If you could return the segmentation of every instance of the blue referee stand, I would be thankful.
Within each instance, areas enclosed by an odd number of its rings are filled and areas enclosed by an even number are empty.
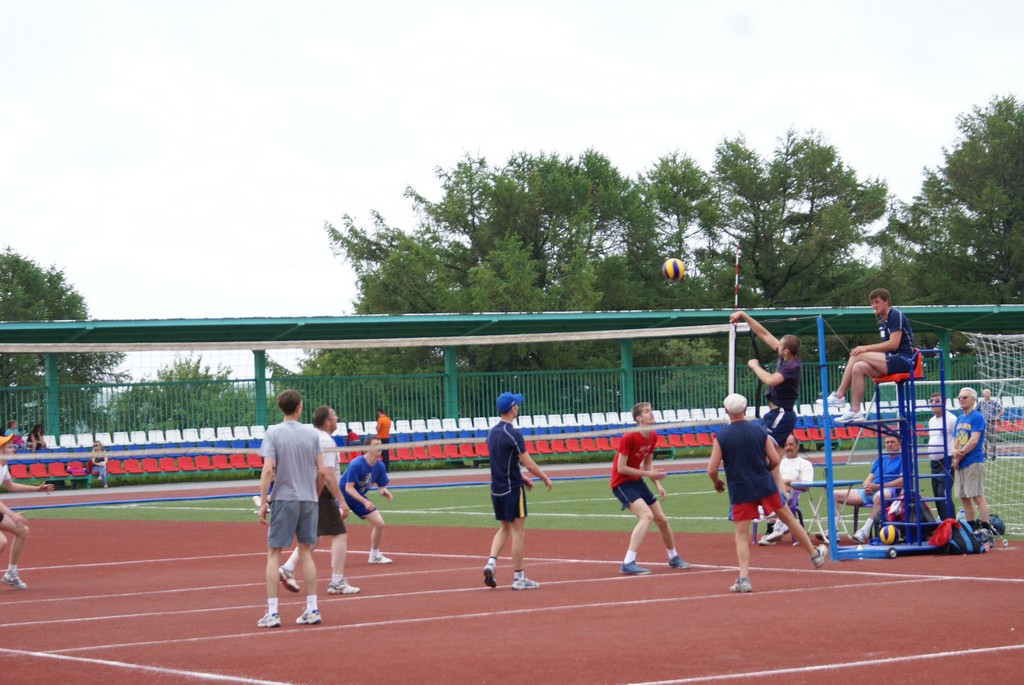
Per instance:
[[[825,407],[824,416],[824,450],[830,557],[834,561],[875,558],[893,558],[903,555],[938,553],[943,550],[926,542],[937,525],[937,521],[925,521],[928,503],[944,499],[952,510],[950,472],[951,466],[947,448],[943,450],[944,469],[942,474],[921,473],[919,467],[917,420],[916,381],[923,378],[923,357],[933,357],[937,360],[943,407],[946,405],[944,359],[942,349],[921,349],[914,352],[911,373],[895,374],[876,378],[875,418],[843,425],[868,428],[876,432],[876,447],[879,458],[883,453],[883,440],[885,435],[894,435],[900,439],[903,480],[902,493],[888,501],[882,488],[881,517],[885,516],[893,502],[901,501],[903,509],[902,520],[880,522],[886,525],[896,525],[902,540],[901,544],[883,545],[875,537],[869,543],[853,546],[839,546],[835,518],[836,509],[832,445],[833,418]],[[823,318],[817,317],[821,397],[827,397],[829,392],[826,368]],[[884,412],[879,401],[879,384],[894,382],[897,396],[894,409]],[[921,484],[935,478],[946,478],[945,498],[921,496]],[[943,430],[944,447],[948,437]]]

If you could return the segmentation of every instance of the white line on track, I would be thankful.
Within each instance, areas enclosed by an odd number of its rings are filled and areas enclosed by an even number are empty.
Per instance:
[[[164,676],[168,675],[183,676],[194,679],[217,682],[238,683],[245,685],[290,685],[284,681],[274,681],[188,670],[149,666],[108,660],[70,656],[52,653],[5,649],[0,647],[0,655],[8,655],[19,659],[36,658],[57,661],[69,661],[84,664],[104,666],[130,671],[140,672]]]
[[[947,657],[958,657],[972,655],[994,654],[999,652],[1024,650],[1024,645],[1018,644],[950,651],[887,657],[880,659],[875,659],[808,666],[756,671],[737,672],[730,674],[720,674],[679,679],[651,681],[635,683],[631,685],[682,685],[694,683],[716,682],[732,680],[746,680],[752,678],[772,678],[792,674],[831,671],[868,666],[881,665],[888,667],[901,662],[912,662]]]

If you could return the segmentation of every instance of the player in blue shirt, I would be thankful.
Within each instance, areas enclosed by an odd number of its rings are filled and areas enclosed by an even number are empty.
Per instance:
[[[840,407],[846,404],[845,395],[847,389],[851,389],[851,408],[836,419],[836,423],[841,423],[865,420],[866,416],[862,409],[862,402],[865,392],[864,377],[877,378],[884,375],[912,372],[914,348],[913,333],[908,319],[897,309],[891,306],[890,294],[885,288],[878,288],[869,292],[869,302],[877,317],[881,342],[852,348],[839,388],[826,399],[828,406]]]
[[[511,553],[513,562],[514,576],[512,586],[514,590],[537,589],[540,585],[524,575],[525,544],[526,490],[533,488],[532,479],[520,471],[524,466],[530,473],[542,480],[550,491],[552,484],[550,479],[532,459],[526,449],[522,434],[513,424],[518,415],[524,395],[505,392],[497,398],[496,407],[501,419],[489,432],[487,442],[491,473],[491,497],[496,519],[500,526],[493,539],[489,557],[484,569],[485,584],[490,587],[496,587],[495,573],[497,558],[510,535],[512,539]]]
[[[357,457],[350,462],[340,480],[340,484],[345,503],[352,512],[372,525],[370,550],[368,564],[390,564],[393,560],[381,554],[380,547],[384,531],[385,523],[379,511],[366,495],[373,486],[377,487],[379,494],[389,501],[394,498],[387,488],[389,481],[386,467],[381,458],[380,439],[374,436],[366,439],[364,443],[368,446],[366,453]]]
[[[885,453],[873,462],[869,474],[864,481],[862,488],[854,490],[840,490],[835,492],[835,499],[837,503],[855,506],[864,506],[870,501],[872,506],[870,514],[861,528],[851,536],[856,542],[863,543],[869,538],[872,527],[881,513],[881,491],[884,487],[885,500],[893,500],[897,494],[897,488],[901,488],[903,484],[901,442],[895,435],[886,435],[883,442]]]

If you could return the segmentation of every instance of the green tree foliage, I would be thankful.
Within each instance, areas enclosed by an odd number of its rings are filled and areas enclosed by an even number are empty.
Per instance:
[[[718,195],[719,221],[710,229],[708,261],[717,262],[724,273],[738,243],[747,284],[754,285],[743,301],[755,301],[760,306],[841,305],[863,299],[862,265],[855,254],[870,226],[886,213],[887,186],[882,180],[859,180],[854,170],[843,164],[836,149],[816,134],[801,137],[791,130],[781,139],[770,160],[761,157],[740,138],[724,141],[717,149],[714,173]]]
[[[898,205],[891,218],[888,246],[892,249],[894,266],[905,270],[910,301],[925,304],[996,304],[1020,302],[1024,296],[1024,103],[1012,96],[993,99],[984,109],[976,107],[956,120],[959,136],[951,150],[944,150],[944,165],[926,171],[921,193],[908,205]]]
[[[84,320],[89,318],[85,300],[67,281],[63,272],[54,266],[44,268],[7,247],[0,255],[0,321],[15,322],[60,320]],[[70,385],[121,382],[129,376],[116,371],[123,359],[123,354],[94,353],[90,354],[62,354],[57,357],[58,383]],[[7,387],[43,386],[45,382],[44,355],[19,354],[15,355],[0,354],[0,381]]]

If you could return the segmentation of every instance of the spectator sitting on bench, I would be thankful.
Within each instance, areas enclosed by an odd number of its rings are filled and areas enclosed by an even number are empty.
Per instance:
[[[39,450],[46,449],[46,445],[44,435],[44,426],[41,424],[35,424],[32,427],[27,437],[25,444],[28,449],[32,452]]]
[[[102,482],[105,489],[107,486],[107,456],[104,450],[102,443],[98,441],[94,441],[92,450],[89,470],[92,475],[98,477]]]
[[[849,489],[835,492],[835,499],[837,503],[855,506],[866,506],[870,501],[871,511],[863,526],[851,536],[857,543],[864,543],[869,539],[872,528],[881,513],[881,488],[884,488],[884,496],[888,500],[896,497],[897,491],[903,484],[901,449],[901,441],[896,436],[886,435],[883,440],[885,453],[874,461],[861,489]]]
[[[795,435],[791,433],[787,438],[784,445],[784,458],[780,461],[779,472],[782,483],[780,494],[787,503],[800,493],[794,493],[791,483],[796,482],[809,482],[814,480],[813,463],[801,456],[799,442]],[[789,527],[780,520],[775,520],[771,533],[767,533],[759,539],[758,544],[764,546],[773,545],[789,531]]]

